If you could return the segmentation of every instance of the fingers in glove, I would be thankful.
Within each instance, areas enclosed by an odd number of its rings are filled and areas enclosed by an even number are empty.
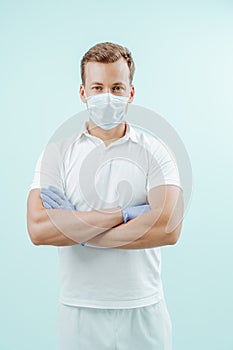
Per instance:
[[[55,194],[51,197],[61,206],[67,207],[67,209],[70,209],[75,210],[75,207],[73,205],[62,192],[55,187],[51,185],[50,185],[48,189],[48,191],[51,191]],[[57,195],[62,199],[60,200],[58,200],[58,198],[54,196]]]
[[[41,191],[42,194],[44,194],[50,198],[54,201],[60,206],[63,204],[64,200],[62,200],[60,196],[57,195],[57,194],[50,190],[45,188],[42,188]]]
[[[144,205],[144,212],[147,212],[151,210],[151,206],[149,205]]]
[[[44,201],[54,209],[59,209],[60,207],[58,203],[51,198],[45,193],[42,192],[40,196],[43,201],[44,203]]]
[[[65,196],[64,195],[59,189],[54,186],[51,185],[47,188],[56,194],[62,199],[65,200]]]
[[[141,215],[151,210],[151,207],[148,205],[142,205],[139,210],[140,214],[138,215]]]
[[[43,201],[43,206],[47,209],[54,209],[45,201]]]

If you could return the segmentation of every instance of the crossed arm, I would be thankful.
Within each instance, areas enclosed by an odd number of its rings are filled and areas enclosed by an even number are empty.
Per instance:
[[[99,211],[81,212],[70,210],[53,209],[47,210],[44,208],[40,197],[40,189],[31,190],[27,202],[27,225],[31,240],[36,245],[43,245],[66,246],[77,244],[85,240],[92,245],[124,249],[143,249],[166,245],[175,244],[179,237],[181,229],[183,214],[183,196],[182,191],[179,187],[172,185],[163,185],[151,189],[148,194],[148,201],[152,210],[133,219],[124,224],[121,209],[117,208],[107,209]]]
[[[119,248],[122,249],[142,249],[175,244],[180,236],[183,216],[183,191],[178,186],[172,185],[163,185],[151,189],[148,194],[148,200],[152,210],[139,216],[136,218],[129,221],[125,224],[121,224],[89,240],[88,243],[93,245]]]

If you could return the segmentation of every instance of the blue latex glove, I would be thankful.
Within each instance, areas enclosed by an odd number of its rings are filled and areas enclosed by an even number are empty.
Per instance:
[[[43,202],[44,207],[48,209],[59,209],[76,210],[74,206],[72,204],[57,188],[53,186],[49,186],[48,189],[44,188],[41,188],[41,192],[40,196]],[[105,248],[107,249],[108,247],[95,246],[84,242],[79,243],[83,246],[87,246],[95,248]]]
[[[150,205],[146,204],[145,205],[143,204],[144,205],[130,206],[132,207],[122,208],[122,210],[124,222],[125,223],[130,220],[139,216],[151,210],[151,209]]]
[[[57,188],[53,186],[49,186],[47,190],[47,188],[41,188],[41,192],[40,196],[43,202],[44,207],[48,209],[58,209],[75,210],[75,208],[73,205]]]

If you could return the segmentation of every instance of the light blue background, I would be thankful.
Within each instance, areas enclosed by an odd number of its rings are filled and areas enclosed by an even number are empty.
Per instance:
[[[82,55],[97,42],[112,41],[126,46],[132,51],[136,66],[134,83],[136,91],[135,103],[152,109],[167,119],[176,129],[184,143],[190,156],[193,172],[193,193],[190,206],[186,214],[181,237],[177,245],[162,248],[163,260],[162,275],[167,303],[173,323],[174,350],[233,350],[232,326],[233,322],[232,283],[232,148],[233,105],[232,92],[233,70],[233,5],[231,1],[128,1],[70,1],[9,1],[1,1],[0,9],[1,61],[0,67],[1,95],[1,279],[0,348],[6,350],[30,350],[56,350],[56,323],[59,288],[58,259],[56,246],[34,246],[30,241],[26,226],[26,201],[37,158],[55,130],[65,120],[84,108],[78,94],[80,81],[79,65]]]

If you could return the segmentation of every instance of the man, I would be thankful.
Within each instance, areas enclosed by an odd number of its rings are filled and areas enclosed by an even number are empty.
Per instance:
[[[180,234],[183,211],[183,200],[178,171],[173,157],[159,140],[135,130],[125,119],[128,106],[133,100],[135,92],[133,84],[134,64],[131,54],[128,49],[117,44],[105,42],[94,45],[83,57],[81,63],[82,84],[80,86],[80,97],[87,107],[90,119],[83,124],[81,132],[66,143],[62,141],[52,145],[42,153],[37,163],[34,179],[30,189],[27,205],[27,219],[28,229],[32,242],[36,245],[51,245],[58,246],[61,274],[61,288],[58,325],[60,349],[101,350],[109,349],[142,350],[172,350],[172,326],[164,297],[160,273],[160,246],[176,244]],[[119,190],[118,186],[120,182],[127,185]],[[135,166],[135,160],[143,166]],[[104,165],[98,173],[99,165]]]

